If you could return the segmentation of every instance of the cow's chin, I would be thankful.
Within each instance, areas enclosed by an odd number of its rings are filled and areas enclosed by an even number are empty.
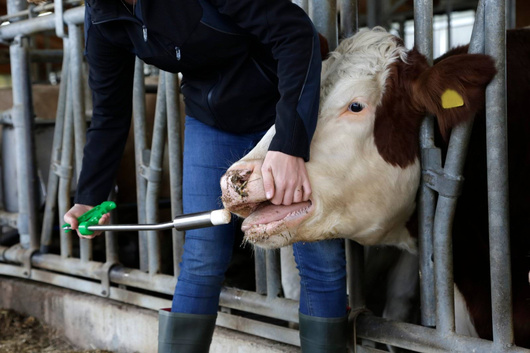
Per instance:
[[[263,203],[250,214],[244,221],[242,225],[242,229],[245,234],[244,240],[262,248],[279,248],[293,243],[297,228],[304,220],[308,218],[312,210],[312,203],[308,201],[306,202],[296,203],[288,206],[282,205],[274,205],[268,202]]]

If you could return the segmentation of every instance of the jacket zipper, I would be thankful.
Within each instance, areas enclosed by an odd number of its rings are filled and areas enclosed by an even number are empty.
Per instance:
[[[177,61],[180,61],[181,59],[181,50],[177,45],[175,48],[175,53]]]

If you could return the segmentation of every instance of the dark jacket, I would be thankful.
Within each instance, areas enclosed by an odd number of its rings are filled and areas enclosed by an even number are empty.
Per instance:
[[[106,199],[121,157],[130,125],[132,86],[135,56],[165,71],[183,73],[182,88],[187,114],[209,125],[234,133],[262,132],[275,123],[277,131],[269,149],[309,159],[309,145],[316,126],[319,96],[321,62],[318,36],[308,17],[299,7],[286,0],[137,0],[134,16],[121,0],[87,0],[85,18],[85,53],[89,66],[89,84],[93,93],[93,118],[87,133],[87,143],[75,202],[94,205]]]

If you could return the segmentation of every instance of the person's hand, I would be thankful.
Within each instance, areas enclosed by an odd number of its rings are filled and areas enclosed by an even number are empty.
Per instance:
[[[288,205],[309,200],[312,191],[309,179],[303,158],[290,155],[275,151],[268,151],[265,158],[261,169],[266,196],[274,205]]]
[[[72,230],[76,230],[77,234],[81,238],[91,239],[99,235],[103,232],[98,230],[91,235],[83,235],[79,233],[78,228],[79,225],[78,220],[79,217],[94,207],[92,206],[80,204],[75,204],[63,217],[65,222],[71,225]],[[110,220],[110,214],[108,213],[102,216],[98,223],[99,225],[108,224]]]

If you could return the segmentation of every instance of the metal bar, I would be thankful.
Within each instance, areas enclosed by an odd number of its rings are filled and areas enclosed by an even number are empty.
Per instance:
[[[336,0],[313,0],[309,7],[309,14],[318,32],[322,34],[327,39],[330,50],[334,50],[338,44],[337,14],[337,7]]]
[[[83,151],[86,140],[86,123],[82,80],[83,76],[82,69],[82,32],[80,26],[73,24],[68,24],[69,40],[70,70],[70,88],[73,110],[74,132],[75,170],[76,181],[78,179],[81,171],[83,155]],[[80,239],[80,258],[84,261],[90,261],[92,258],[93,246],[93,242],[87,239]]]
[[[228,328],[242,332],[248,333],[269,339],[286,343],[296,346],[300,346],[300,340],[298,330],[295,330],[266,323],[254,320],[239,316],[230,315],[220,312],[217,317],[216,324],[218,326]]]
[[[76,178],[78,178],[81,170],[83,154],[83,150],[86,140],[86,124],[85,109],[82,80],[83,76],[82,67],[83,57],[82,53],[83,49],[82,32],[80,25],[69,24],[69,52],[71,56],[70,61],[70,75],[71,85],[69,89],[72,94],[74,119],[75,139],[75,152]]]
[[[516,4],[517,0],[507,0],[506,5],[506,29],[512,29],[516,28],[516,12],[517,14],[516,8],[517,8]]]
[[[51,15],[45,16],[28,19],[11,23],[0,27],[0,40],[7,41],[13,40],[16,36],[25,36],[40,32],[52,30],[55,28],[55,17]],[[76,8],[70,9],[64,12],[64,22],[68,24],[84,24],[84,5]]]
[[[453,334],[440,334],[437,330],[407,323],[395,322],[373,316],[361,315],[357,318],[357,332],[359,337],[419,352],[430,353],[445,353],[449,352],[456,353],[481,352],[510,353],[530,353],[529,349],[512,346],[499,347],[490,341],[483,339]]]
[[[181,136],[180,102],[178,84],[178,76],[170,73],[166,73],[166,90],[167,122],[168,155],[170,182],[171,211],[173,215],[183,213],[182,204],[182,159]],[[175,277],[178,277],[180,273],[180,262],[182,257],[184,241],[184,232],[176,229],[172,231],[173,257],[173,272]]]
[[[54,6],[55,28],[55,32],[57,36],[63,38],[65,35],[63,17],[63,0],[54,0]]]
[[[267,275],[266,264],[266,250],[261,248],[255,248],[254,252],[255,264],[255,271],[256,291],[258,294],[265,295],[267,294],[267,278],[266,273]]]
[[[364,273],[365,268],[364,263],[364,250],[363,246],[351,240],[345,240],[346,251],[346,255],[348,267],[347,287],[349,296],[348,297],[350,307],[354,310],[366,307],[366,303],[364,293],[365,288]]]
[[[279,249],[267,249],[266,252],[266,267],[267,289],[267,296],[274,298],[279,296],[282,291],[281,276],[281,268],[280,253]]]
[[[358,0],[340,0],[340,14],[341,18],[340,25],[340,38],[346,38],[350,37],[356,33],[358,29]]]
[[[158,201],[160,185],[160,177],[162,169],[162,162],[164,150],[165,137],[165,133],[167,122],[166,97],[163,93],[165,90],[165,76],[162,72],[159,76],[159,81],[158,92],[161,92],[157,96],[153,131],[152,146],[150,153],[149,166],[147,170],[146,213],[146,222],[155,224],[158,220]],[[148,255],[149,273],[152,275],[160,272],[161,268],[160,247],[159,233],[149,233],[148,242]]]
[[[59,224],[62,224],[62,217],[70,208],[70,189],[72,176],[73,148],[74,144],[73,140],[74,136],[73,108],[72,106],[71,91],[67,89],[66,97],[65,118],[62,141],[60,164],[60,169],[58,195],[58,208]],[[60,235],[60,245],[61,257],[66,258],[71,257],[73,252],[71,233],[65,233],[63,230]],[[65,48],[69,48],[69,39],[64,39]],[[65,52],[70,56],[70,51],[69,49]],[[70,70],[68,70],[68,77],[71,75]]]
[[[36,188],[37,182],[34,138],[34,131],[33,108],[31,86],[31,80],[29,70],[29,57],[24,37],[18,37],[10,46],[10,54],[13,100],[12,119],[16,138],[17,172],[18,206],[19,219],[18,224],[21,244],[26,248],[37,249],[39,242],[38,238]]]
[[[434,265],[432,260],[433,252],[433,238],[432,240],[435,206],[435,192],[427,186],[423,177],[419,188],[418,204],[419,244],[420,279],[421,323],[425,326],[434,326],[436,314],[434,292]],[[426,0],[414,0],[414,22],[415,28],[414,33],[416,46],[421,53],[425,55],[432,65],[433,50],[432,37],[433,29],[432,20],[433,12],[432,1]],[[433,117],[426,117],[422,123],[420,135],[420,143],[423,154],[427,150],[435,148],[434,141],[434,121]],[[427,165],[422,163],[422,174],[433,166]]]
[[[454,290],[452,256],[452,246],[451,231],[457,204],[457,195],[439,195],[434,226],[434,246],[437,250],[434,254],[436,292],[437,304],[437,328],[444,332],[454,332],[455,328],[454,303]],[[446,177],[456,180],[462,177],[473,121],[455,127],[452,131],[443,172]],[[477,9],[477,15],[470,50],[478,50],[484,40],[482,29],[484,22],[482,9],[480,5]]]
[[[128,231],[151,230],[162,230],[174,228],[181,231],[227,224],[231,219],[231,213],[223,208],[218,210],[208,211],[190,214],[181,215],[174,218],[172,222],[153,224],[136,224],[122,225],[118,224],[100,225],[96,225],[85,227],[91,231]],[[65,227],[62,229],[72,229],[69,227]]]
[[[41,235],[40,251],[44,253],[48,252],[52,239],[52,232],[53,222],[57,209],[57,196],[59,184],[59,176],[56,169],[60,165],[62,140],[65,121],[66,107],[66,101],[69,72],[69,56],[66,47],[68,42],[63,40],[64,54],[62,68],[62,79],[60,84],[57,109],[55,122],[54,135],[52,145],[50,168],[48,179],[45,207]]]
[[[43,12],[48,12],[54,9],[55,5],[56,4],[47,3],[34,6],[30,9],[29,8],[18,12],[12,13],[6,15],[0,16],[0,22],[8,21],[14,18],[19,17],[27,17],[32,14],[32,18],[36,17],[35,14]],[[75,0],[71,1],[62,1],[66,5],[70,5],[81,4],[81,1]]]
[[[144,165],[143,152],[147,149],[146,124],[145,118],[146,114],[144,71],[144,63],[136,57],[135,66],[133,88],[133,108],[134,140],[135,164],[137,168]],[[146,179],[142,177],[140,168],[136,170],[136,187],[138,211],[138,223],[146,223],[146,197],[147,183]],[[147,270],[148,265],[147,248],[147,233],[143,231],[139,233],[139,247],[140,269]]]
[[[512,308],[512,290],[510,260],[508,174],[507,119],[505,89],[506,85],[505,54],[505,0],[485,0],[485,33],[486,37],[485,46],[485,53],[495,58],[498,73],[486,89],[486,127],[489,230],[490,264],[492,307],[493,339],[500,346],[512,345],[514,341],[514,334]]]
[[[436,324],[437,329],[443,333],[453,333],[455,329],[453,266],[452,257],[452,243],[451,232],[454,214],[456,207],[456,198],[447,197],[440,195],[438,201],[436,209],[433,235],[435,252],[434,253],[434,273],[437,317]]]

